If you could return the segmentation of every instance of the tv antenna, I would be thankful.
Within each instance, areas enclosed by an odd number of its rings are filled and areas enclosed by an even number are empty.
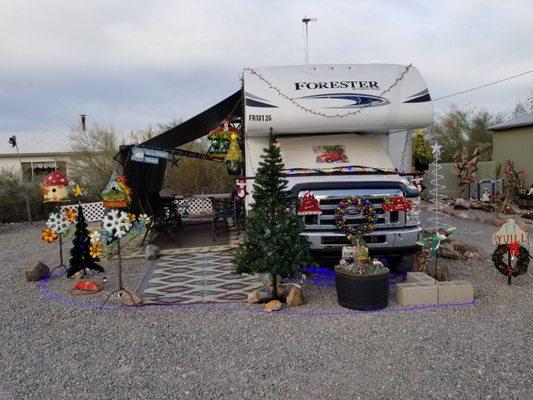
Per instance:
[[[308,31],[308,23],[311,22],[317,21],[317,18],[311,18],[305,17],[301,20],[304,24],[305,44],[304,50],[305,52],[305,60],[306,64],[309,64],[309,50]]]

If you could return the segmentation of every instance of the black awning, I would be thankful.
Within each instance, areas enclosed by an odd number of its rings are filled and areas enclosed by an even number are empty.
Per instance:
[[[208,109],[173,128],[141,144],[140,146],[169,150],[193,141],[205,135],[210,131],[218,127],[223,119],[230,119],[241,112],[241,92],[240,90]]]

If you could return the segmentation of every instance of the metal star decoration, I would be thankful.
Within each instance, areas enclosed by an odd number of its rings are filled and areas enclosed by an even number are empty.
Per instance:
[[[435,142],[433,146],[431,146],[432,152],[436,157],[440,156],[442,146]]]
[[[84,195],[84,192],[82,188],[78,185],[76,185],[72,192],[74,197],[80,197]]]

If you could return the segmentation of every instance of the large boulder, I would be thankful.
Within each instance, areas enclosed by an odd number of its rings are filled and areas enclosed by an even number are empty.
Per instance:
[[[267,298],[270,296],[266,288],[262,288],[264,289],[258,289],[254,290],[248,295],[247,302],[250,304],[258,303]]]
[[[49,267],[43,263],[39,261],[34,263],[28,267],[25,271],[25,276],[28,281],[38,281],[49,275],[50,271]]]
[[[461,259],[461,255],[455,250],[452,244],[448,243],[442,243],[438,249],[438,255],[444,258],[453,259],[457,260]]]
[[[304,300],[302,290],[299,288],[294,286],[292,287],[291,287],[288,294],[286,298],[286,304],[289,306],[300,306],[304,304]]]
[[[468,210],[469,208],[467,201],[461,198],[458,198],[455,200],[454,209],[459,210]]]
[[[148,244],[145,248],[145,259],[148,261],[152,261],[156,259],[160,254],[160,249],[159,247],[152,244]]]

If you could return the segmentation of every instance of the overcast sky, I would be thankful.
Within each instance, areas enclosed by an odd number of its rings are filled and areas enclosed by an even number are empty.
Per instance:
[[[383,0],[287,1],[65,0],[0,0],[0,132],[67,130],[76,123],[80,113],[88,114],[88,121],[120,130],[140,129],[176,118],[189,118],[239,89],[239,76],[244,67],[300,64],[304,63],[302,16],[317,17],[318,21],[310,24],[310,62],[315,63],[414,63],[425,79],[433,98],[533,69],[533,0],[387,1]],[[523,77],[471,93],[434,103],[436,111],[441,113],[452,104],[484,107],[492,111],[509,111],[518,100],[526,98],[533,90],[533,73]]]

